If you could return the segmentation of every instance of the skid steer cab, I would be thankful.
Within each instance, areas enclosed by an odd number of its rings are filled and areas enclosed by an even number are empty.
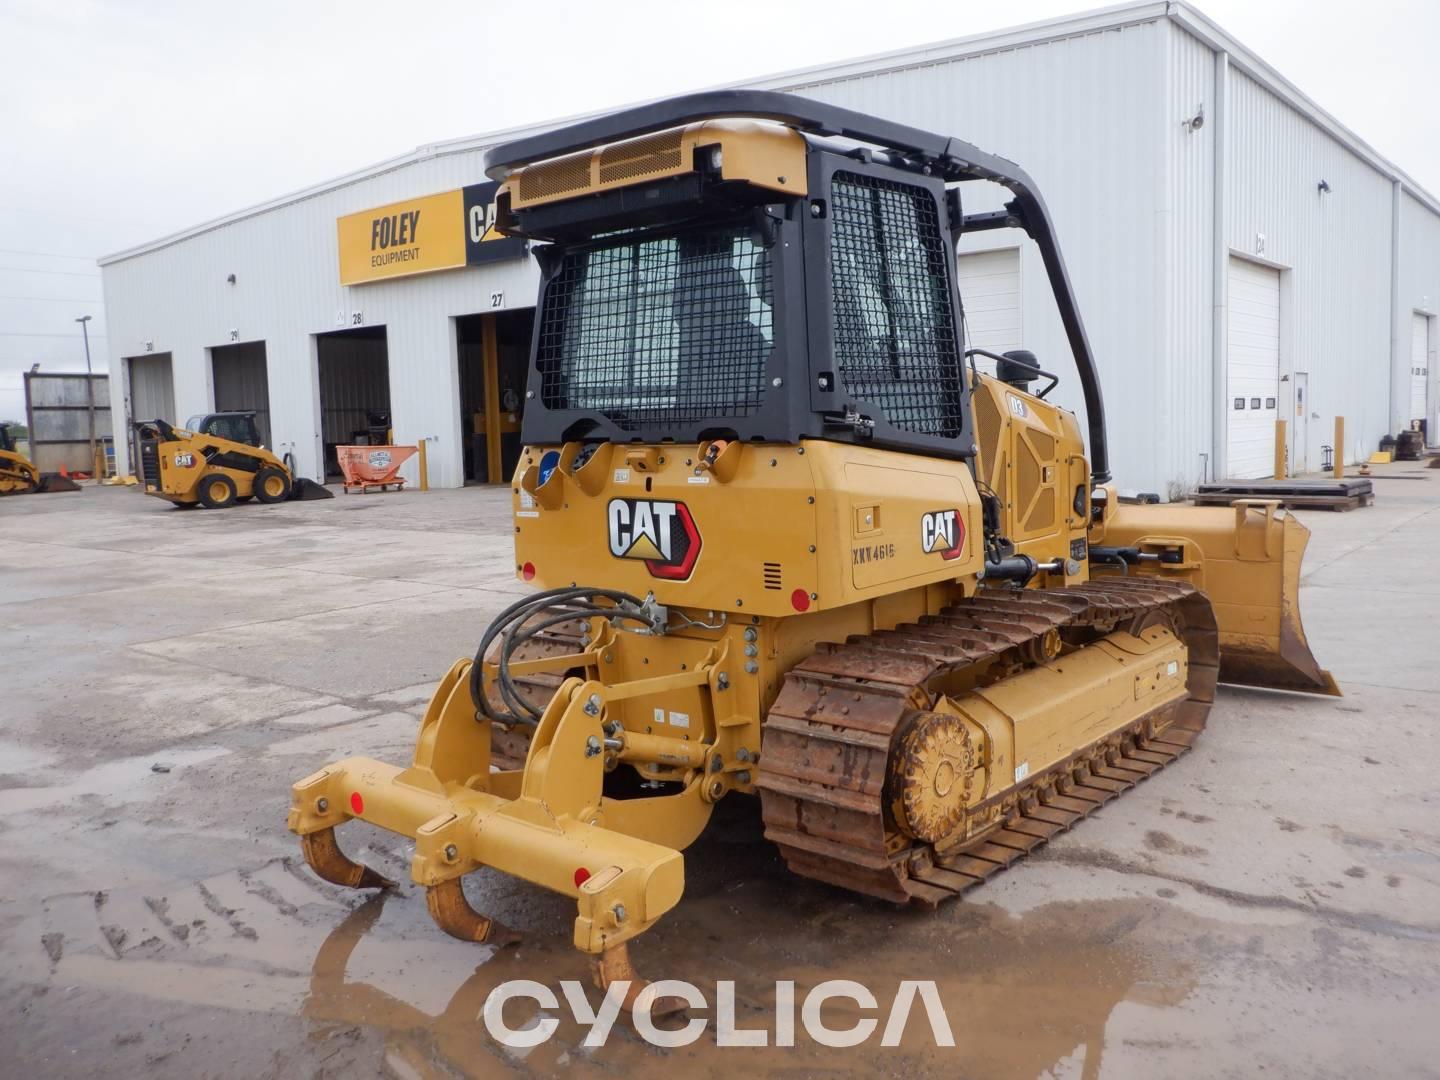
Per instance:
[[[254,499],[269,505],[289,500],[333,498],[333,492],[308,479],[295,477],[290,466],[261,444],[253,412],[222,412],[191,418],[188,428],[178,428],[161,419],[137,423],[144,493],[168,500],[181,509],[202,506],[216,510]]]

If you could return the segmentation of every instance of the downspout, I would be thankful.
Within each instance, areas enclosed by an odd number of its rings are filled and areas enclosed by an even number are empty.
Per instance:
[[[1391,260],[1390,275],[1390,385],[1389,418],[1385,433],[1398,432],[1405,428],[1409,386],[1409,364],[1404,352],[1401,336],[1400,299],[1400,219],[1402,199],[1402,182],[1395,177],[1392,182]],[[1404,374],[1401,378],[1402,363]]]
[[[1228,474],[1227,437],[1227,348],[1228,258],[1226,200],[1227,171],[1226,146],[1229,76],[1229,53],[1216,51],[1214,70],[1212,213],[1212,432],[1211,481],[1218,481]]]

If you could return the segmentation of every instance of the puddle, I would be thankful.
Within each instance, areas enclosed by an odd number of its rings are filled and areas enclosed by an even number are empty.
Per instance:
[[[226,747],[206,746],[181,749],[166,749],[142,756],[111,761],[82,772],[65,783],[39,787],[25,787],[0,790],[0,815],[33,811],[78,798],[92,795],[123,801],[145,800],[164,792],[164,786],[171,781],[172,773],[187,766],[210,760],[230,752]],[[165,773],[155,772],[151,767],[157,764],[168,769]]]
[[[373,1073],[384,1061],[401,1076],[490,1076],[507,1066],[540,1075],[592,1071],[629,1076],[712,1074],[718,1069],[763,1073],[993,1076],[1098,1075],[1110,1024],[1122,1002],[1147,1011],[1178,1004],[1192,985],[1187,973],[1146,944],[1184,918],[1163,904],[1140,900],[1052,903],[1015,917],[992,905],[954,905],[935,915],[898,912],[813,885],[759,878],[697,898],[635,944],[633,954],[643,973],[690,981],[706,996],[705,1031],[693,1045],[661,1050],[642,1041],[622,1018],[602,1047],[584,1047],[588,1027],[576,1022],[563,1000],[560,980],[580,981],[593,1008],[601,1002],[563,921],[505,951],[452,942],[430,924],[419,889],[369,898],[326,886],[294,860],[275,860],[257,868],[166,888],[72,894],[49,898],[6,947],[20,961],[10,974],[33,985],[84,987],[109,997],[140,995],[163,1004],[171,1028],[221,1027],[252,1024],[255,1012],[275,1018],[274,1058],[300,1074],[349,1066]],[[500,1046],[480,1017],[486,998],[500,982],[534,979],[561,996],[557,1030],[545,1044],[523,1050]],[[806,1034],[802,1005],[811,987],[838,978],[861,979],[879,1001],[874,1011],[834,999],[820,1009],[820,1022],[839,1031],[874,1016],[880,1029],[861,1045],[845,1050],[820,1045]],[[734,982],[737,1027],[776,1037],[776,980],[795,982],[795,1046],[717,1047],[715,1027],[716,980]],[[913,1008],[898,1047],[879,1045],[891,1005],[904,979],[934,980],[956,1046],[937,1047],[923,1007]],[[537,1020],[537,1004],[522,998],[506,1008],[505,1022],[519,1029]],[[96,1017],[91,1035],[109,1045],[105,1018]]]
[[[27,774],[48,767],[56,758],[55,754],[19,743],[7,740],[0,740],[0,778],[7,775],[16,776]]]

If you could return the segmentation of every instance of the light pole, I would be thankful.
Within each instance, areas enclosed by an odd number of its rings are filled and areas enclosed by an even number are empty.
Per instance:
[[[87,372],[87,394],[90,454],[92,472],[96,480],[103,479],[97,451],[95,425],[95,408],[93,388],[93,374],[88,339],[88,323],[93,317],[88,314],[74,319],[82,326]]]

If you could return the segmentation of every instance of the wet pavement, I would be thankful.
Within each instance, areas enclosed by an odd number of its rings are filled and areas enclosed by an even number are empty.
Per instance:
[[[182,513],[123,489],[0,501],[0,650],[6,670],[0,720],[0,1072],[6,1076],[372,1076],[854,1074],[967,1077],[1440,1075],[1440,620],[1440,472],[1392,465],[1369,510],[1301,515],[1313,531],[1302,603],[1313,649],[1347,693],[1336,700],[1223,688],[1199,748],[1009,871],[934,914],[902,910],[789,876],[762,837],[755,805],[729,799],[686,860],[686,898],[632,950],[645,974],[691,981],[707,998],[705,1033],[690,1046],[657,1049],[621,1023],[595,1048],[561,1001],[554,1036],[531,1049],[501,1046],[480,1017],[487,995],[506,980],[586,980],[585,962],[569,945],[572,902],[484,871],[468,885],[473,905],[523,933],[521,945],[498,951],[445,938],[429,919],[402,840],[356,823],[340,834],[346,850],[406,884],[374,899],[323,884],[306,869],[284,824],[291,781],[351,753],[405,761],[431,688],[515,594],[504,493],[477,490],[342,497],[329,502]],[[819,1017],[836,1030],[873,1016],[882,1028],[902,980],[934,980],[956,1045],[940,1046],[917,1006],[896,1046],[882,1046],[879,1033],[849,1050],[818,1045],[798,1020],[794,1047],[774,1046],[788,1014],[776,982],[794,982],[796,998],[828,979],[860,980],[880,1001],[875,1010],[833,999]],[[737,1027],[764,1030],[769,1046],[717,1046],[717,981],[733,982]],[[504,1014],[512,1028],[540,1019],[535,1002],[514,1000]]]

